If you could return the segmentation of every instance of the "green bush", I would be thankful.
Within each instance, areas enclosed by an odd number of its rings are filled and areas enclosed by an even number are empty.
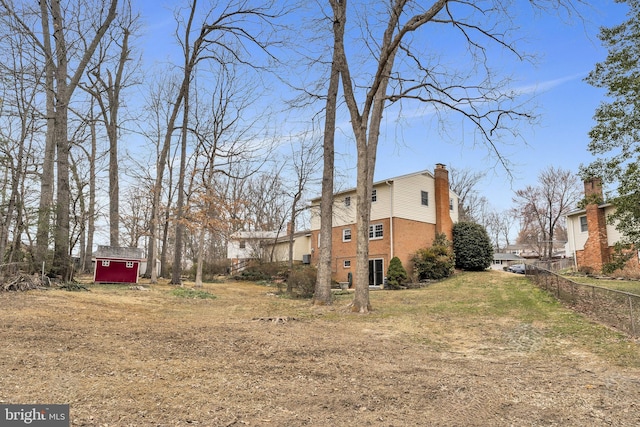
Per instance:
[[[451,247],[444,234],[439,234],[435,237],[432,247],[419,249],[412,257],[412,260],[414,273],[419,281],[430,280],[439,280],[448,277],[453,273],[455,260]]]
[[[478,224],[470,222],[459,222],[454,225],[453,230],[453,250],[455,254],[455,266],[461,269],[473,271],[479,271],[487,269],[492,264],[494,251],[491,241],[484,227]]]
[[[387,281],[384,287],[391,289],[399,289],[402,285],[407,279],[407,273],[405,269],[402,264],[401,260],[397,257],[393,257],[390,262],[387,272]]]

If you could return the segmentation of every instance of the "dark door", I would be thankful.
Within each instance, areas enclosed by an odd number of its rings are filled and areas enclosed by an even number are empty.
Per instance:
[[[383,286],[383,280],[384,276],[383,271],[383,259],[373,259],[369,261],[369,286]]]

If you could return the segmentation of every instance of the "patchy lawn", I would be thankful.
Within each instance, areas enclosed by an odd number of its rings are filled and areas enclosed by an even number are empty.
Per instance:
[[[2,349],[0,356],[0,402],[5,403],[69,403],[72,426],[349,426],[397,426],[420,425],[449,426],[640,426],[640,344],[567,310],[528,283],[525,277],[499,272],[463,273],[452,279],[418,290],[371,292],[374,313],[364,316],[350,313],[347,308],[351,295],[338,295],[333,307],[315,308],[308,301],[279,298],[270,287],[238,282],[207,284],[201,292],[177,292],[168,285],[153,285],[148,291],[121,286],[89,286],[90,291],[71,292],[59,290],[0,293],[0,321]]]

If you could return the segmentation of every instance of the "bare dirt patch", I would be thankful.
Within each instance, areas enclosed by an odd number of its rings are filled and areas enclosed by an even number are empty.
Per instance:
[[[640,364],[613,362],[568,335],[558,335],[551,320],[531,322],[517,316],[462,315],[438,310],[436,301],[446,290],[387,291],[371,293],[375,313],[365,316],[351,314],[346,308],[349,296],[339,297],[332,308],[312,308],[308,302],[275,297],[268,288],[246,283],[210,284],[204,288],[218,298],[204,300],[176,298],[168,286],[153,286],[145,293],[136,289],[92,286],[90,292],[42,291],[0,293],[0,402],[5,403],[70,403],[72,426],[345,426],[349,425],[370,426],[635,426],[640,425]],[[632,355],[640,355],[638,344],[612,333],[608,339],[622,340]]]

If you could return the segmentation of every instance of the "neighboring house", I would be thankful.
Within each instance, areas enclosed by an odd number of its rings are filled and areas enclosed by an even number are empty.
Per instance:
[[[603,266],[610,261],[613,246],[623,237],[613,224],[608,224],[606,218],[615,211],[615,207],[609,203],[598,203],[593,201],[604,201],[601,180],[596,178],[584,181],[585,200],[592,201],[585,208],[570,212],[566,217],[567,223],[568,241],[566,247],[566,254],[573,257],[577,268],[588,267],[598,272],[602,271]]]
[[[139,248],[134,248],[103,246],[98,246],[98,250],[94,254],[93,258],[94,262],[94,282],[99,283],[137,283],[139,275],[141,271],[141,264],[145,261],[144,256],[144,251]]]
[[[289,259],[289,234],[276,231],[238,231],[230,236],[227,246],[227,257],[231,263],[231,268],[233,272],[240,271],[245,268],[247,261],[258,259],[277,262],[287,262]],[[293,233],[293,259],[295,262],[310,263],[310,232],[307,230]]]
[[[311,260],[311,256],[310,252],[311,246],[311,234],[309,230],[304,230],[293,233],[293,237],[292,258],[294,262],[306,264],[310,264]],[[289,258],[289,246],[290,238],[289,234],[287,234],[278,238],[273,246],[273,260],[280,262],[288,262]]]
[[[237,231],[230,236],[227,245],[227,257],[231,262],[231,266],[232,270],[242,270],[246,262],[253,259],[262,259],[264,255],[267,242],[272,243],[277,238],[278,234],[276,231]]]
[[[516,255],[522,258],[531,259],[536,259],[540,258],[540,254],[537,248],[533,247],[533,245],[529,244],[510,244],[505,247],[504,252],[510,254]]]
[[[525,259],[519,256],[512,253],[499,253],[495,252],[493,257],[493,261],[490,269],[497,270],[503,270],[507,267],[513,264],[520,263],[524,263]]]
[[[520,256],[521,258],[528,259],[541,259],[540,249],[533,244],[525,243],[523,244],[510,244],[505,247],[504,252]],[[553,241],[553,251],[550,258],[565,258],[566,245],[566,241]]]
[[[373,183],[371,214],[369,232],[369,286],[382,286],[390,259],[397,255],[407,271],[411,272],[412,267],[410,260],[413,254],[419,249],[431,246],[437,233],[444,233],[451,241],[453,224],[458,220],[458,196],[450,190],[447,168],[442,164],[437,164],[434,172],[423,171]],[[332,242],[332,269],[334,281],[348,282],[350,273],[355,273],[356,249],[356,188],[334,194]],[[311,263],[317,265],[319,259],[320,205],[320,198],[311,200]]]

